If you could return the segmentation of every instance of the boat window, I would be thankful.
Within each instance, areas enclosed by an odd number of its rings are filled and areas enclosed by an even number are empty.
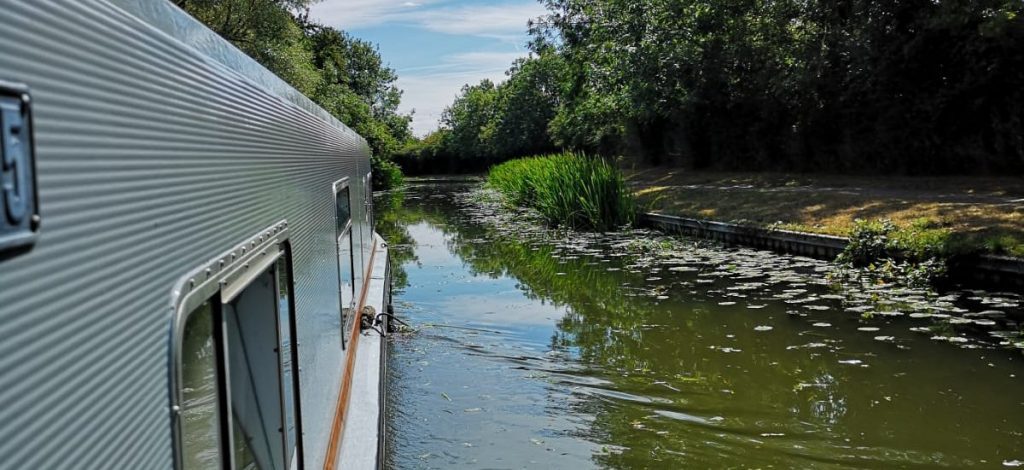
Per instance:
[[[286,241],[259,251],[265,259],[251,258],[239,270],[223,269],[224,278],[212,277],[206,285],[193,285],[197,303],[187,297],[183,305],[198,305],[184,319],[179,347],[178,390],[179,468],[186,470],[214,468],[277,470],[300,468],[302,459],[299,391],[294,293],[290,248]],[[244,273],[252,262],[252,274]],[[236,285],[223,279],[237,279]]]
[[[341,319],[343,331],[348,331],[344,328],[350,321],[351,311],[354,307],[354,277],[355,271],[353,261],[353,248],[351,214],[351,204],[350,191],[347,180],[335,184],[336,218],[336,238],[338,258],[340,303],[342,308]]]
[[[217,349],[214,332],[214,315],[212,302],[206,302],[190,314],[184,328],[181,353],[182,369],[182,391],[181,416],[183,469],[219,468],[221,464],[221,438],[219,413],[218,368]]]
[[[349,187],[346,182],[344,186],[336,190],[336,216],[337,228],[338,234],[348,229],[351,222],[351,211]]]

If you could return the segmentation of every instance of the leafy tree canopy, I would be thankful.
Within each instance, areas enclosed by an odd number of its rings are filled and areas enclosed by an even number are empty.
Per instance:
[[[398,112],[402,92],[396,85],[397,75],[383,60],[376,46],[337,29],[308,20],[308,7],[318,0],[174,0],[178,5],[325,109],[365,138],[370,146],[375,166],[388,159],[412,136],[409,126],[412,117]]]
[[[504,83],[466,86],[445,114],[440,138],[411,152],[418,158],[431,154],[469,169],[558,147],[631,157],[644,162],[717,169],[911,173],[1024,172],[1024,2],[1017,0],[771,0],[541,0],[548,13],[530,23],[532,55],[513,64]]]

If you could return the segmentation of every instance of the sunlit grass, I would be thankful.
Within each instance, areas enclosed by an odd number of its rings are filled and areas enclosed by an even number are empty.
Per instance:
[[[552,225],[562,225],[577,229],[602,231],[611,230],[633,223],[636,213],[635,201],[626,186],[623,176],[617,168],[603,159],[575,153],[558,154],[513,160],[491,168],[488,177],[488,185],[503,194],[512,204],[534,208]]]
[[[688,217],[717,220],[755,226],[843,236],[850,236],[856,229],[858,220],[891,220],[902,234],[911,233],[925,245],[934,245],[929,237],[939,233],[948,238],[943,244],[958,252],[980,252],[1024,256],[1024,200],[1013,202],[1024,190],[1024,185],[1010,178],[924,178],[902,177],[877,178],[836,176],[723,174],[695,172],[671,176],[656,172],[652,174],[633,174],[637,200],[659,212]],[[922,230],[923,226],[942,231]]]

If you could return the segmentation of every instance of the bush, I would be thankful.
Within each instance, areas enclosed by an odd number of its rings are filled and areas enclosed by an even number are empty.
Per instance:
[[[394,163],[386,159],[375,157],[371,157],[371,163],[372,185],[374,190],[382,191],[392,189],[401,185],[404,181],[404,177],[400,168]]]
[[[604,231],[618,228],[633,223],[636,217],[636,207],[634,199],[626,187],[622,174],[613,166],[603,159],[575,153],[558,154],[513,160],[493,167],[488,174],[488,185],[503,194],[511,204],[535,208],[551,225],[563,225],[576,229]]]
[[[877,220],[873,221],[857,220],[851,233],[849,243],[840,257],[840,261],[848,262],[856,266],[863,266],[889,259],[908,261],[918,263],[937,259],[944,260],[954,255],[957,250],[952,242],[951,232],[927,219],[921,219],[904,228],[898,227],[889,220]]]
[[[901,281],[910,285],[925,285],[945,276],[948,270],[949,260],[961,250],[954,243],[949,230],[941,227],[927,219],[920,219],[908,227],[900,228],[888,220],[877,220],[873,221],[857,220],[854,229],[850,232],[849,243],[837,260],[841,265],[866,269],[868,273],[884,281]]]

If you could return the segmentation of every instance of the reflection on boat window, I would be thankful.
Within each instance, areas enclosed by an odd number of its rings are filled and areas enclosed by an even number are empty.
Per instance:
[[[337,230],[339,234],[346,231],[351,222],[351,211],[349,187],[345,186],[337,191],[336,196],[336,216]]]
[[[354,299],[354,278],[353,245],[351,225],[351,204],[349,187],[346,185],[336,191],[335,195],[337,216],[336,221],[337,246],[340,283],[339,287],[343,330],[347,331],[346,326],[350,323],[351,311]]]
[[[353,255],[353,247],[352,242],[351,229],[343,234],[338,239],[338,259],[341,276],[341,283],[340,287],[341,297],[341,304],[347,315],[347,311],[351,309],[354,298],[354,278]]]
[[[217,355],[213,332],[213,313],[212,306],[208,301],[190,315],[185,326],[182,344],[182,390],[181,421],[183,467],[187,469],[220,468],[220,439],[218,409]]]

